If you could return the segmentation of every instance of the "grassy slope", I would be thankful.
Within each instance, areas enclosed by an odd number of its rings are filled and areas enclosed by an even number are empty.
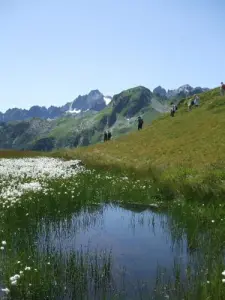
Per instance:
[[[69,157],[78,157],[89,165],[109,168],[114,167],[132,169],[149,174],[161,180],[173,182],[185,184],[190,183],[193,185],[201,183],[206,184],[210,183],[211,188],[219,183],[221,188],[224,186],[225,174],[224,168],[225,164],[225,120],[224,116],[225,108],[225,97],[220,97],[218,88],[200,95],[200,108],[194,108],[191,112],[187,112],[187,105],[186,100],[180,103],[179,109],[174,118],[172,118],[167,114],[156,120],[150,126],[146,126],[142,132],[135,132],[110,142],[73,150],[69,150],[63,154]]]

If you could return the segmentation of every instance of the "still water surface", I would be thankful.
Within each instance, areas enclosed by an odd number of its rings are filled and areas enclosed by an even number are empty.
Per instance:
[[[142,293],[150,295],[155,286],[159,266],[167,269],[167,276],[172,274],[174,270],[174,261],[178,262],[184,270],[188,257],[186,240],[184,236],[179,239],[179,243],[175,242],[168,226],[171,218],[166,213],[160,212],[154,212],[145,207],[134,208],[129,206],[125,208],[115,205],[107,204],[108,205],[94,206],[84,209],[78,213],[74,213],[70,219],[64,219],[57,223],[53,222],[48,224],[42,223],[39,232],[38,243],[40,252],[52,251],[61,253],[65,257],[76,251],[93,251],[111,253],[112,261],[112,267],[111,271],[118,290],[124,290],[124,299],[136,299],[138,290],[142,287],[148,287],[147,291]]]

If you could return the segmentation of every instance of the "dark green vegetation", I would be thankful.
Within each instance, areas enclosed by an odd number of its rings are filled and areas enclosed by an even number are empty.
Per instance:
[[[68,180],[45,181],[48,187],[45,192],[29,193],[23,196],[22,200],[6,206],[1,204],[1,217],[0,240],[6,242],[0,256],[1,274],[1,287],[8,287],[10,291],[7,299],[133,299],[169,299],[178,300],[182,299],[215,300],[225,299],[225,291],[222,273],[225,269],[224,262],[224,228],[225,216],[224,203],[220,202],[211,203],[195,201],[182,202],[177,199],[165,199],[160,189],[149,180],[143,180],[139,181],[127,178],[123,175],[115,176],[109,173],[91,171]],[[129,230],[142,230],[146,228],[155,235],[150,244],[162,239],[160,231],[165,233],[175,252],[180,254],[169,267],[164,266],[163,259],[158,261],[158,268],[147,278],[143,281],[139,279],[140,274],[132,277],[132,283],[129,277],[132,270],[128,266],[121,274],[115,267],[115,261],[112,241],[107,244],[107,235],[105,241],[105,246],[112,246],[111,251],[105,250],[95,250],[91,248],[80,248],[80,244],[75,242],[81,232],[87,232],[97,224],[101,227],[102,204],[114,202],[136,213],[136,219],[131,219],[132,228],[127,224]],[[149,218],[143,212],[150,203],[159,203],[154,214],[149,211]],[[155,251],[147,253],[149,258],[145,263],[145,272],[153,263],[150,258],[155,255]],[[16,274],[21,275],[15,285],[11,284],[10,277]],[[70,247],[70,241],[73,237],[77,249]],[[146,243],[141,248],[147,247]]]

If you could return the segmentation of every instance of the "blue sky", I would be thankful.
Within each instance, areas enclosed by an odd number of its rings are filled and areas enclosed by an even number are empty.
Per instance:
[[[98,89],[106,95],[112,95],[131,87],[142,85],[152,89],[159,85],[171,89],[187,83],[193,86],[215,87],[225,80],[225,0],[219,0],[60,0],[40,0],[36,1],[24,0],[0,0],[0,111],[4,111],[10,107],[28,108],[33,105],[61,105],[76,98],[80,94],[86,94],[93,89]]]

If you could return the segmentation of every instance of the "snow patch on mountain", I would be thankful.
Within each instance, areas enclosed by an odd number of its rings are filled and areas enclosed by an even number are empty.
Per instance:
[[[73,109],[73,110],[66,111],[68,112],[66,113],[74,114],[78,114],[82,111],[80,110]]]
[[[104,96],[104,100],[106,105],[107,105],[111,102],[112,98],[113,97],[108,96]]]

